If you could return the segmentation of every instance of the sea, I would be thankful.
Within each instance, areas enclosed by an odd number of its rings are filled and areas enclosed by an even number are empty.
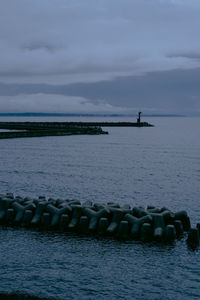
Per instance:
[[[187,210],[193,228],[200,220],[200,117],[146,117],[145,121],[155,125],[154,127],[134,128],[103,128],[110,133],[106,135],[83,135],[6,139],[0,141],[0,194],[11,192],[15,195],[35,197],[40,196],[68,199],[77,199],[83,202],[89,200],[98,203],[116,202],[121,205],[142,206],[153,205],[157,207],[166,207],[174,211]],[[186,241],[187,235],[171,245],[133,241],[122,242],[111,238],[82,237],[75,234],[60,233],[8,228],[0,228],[0,292],[21,292],[42,297],[53,297],[57,299],[166,299],[186,300],[200,299],[200,249],[193,251],[187,247]],[[131,117],[0,117],[0,121],[136,121]]]

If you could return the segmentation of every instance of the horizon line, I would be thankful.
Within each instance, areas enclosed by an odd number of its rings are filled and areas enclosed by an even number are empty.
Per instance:
[[[52,116],[63,117],[77,117],[81,116],[92,117],[137,117],[137,113],[130,114],[126,114],[120,113],[119,114],[115,113],[54,113],[34,112],[25,112],[21,113],[11,112],[13,113],[7,112],[3,112],[5,113],[0,113],[0,116],[10,116],[33,117],[37,117],[41,116],[46,117]],[[153,114],[143,113],[142,116],[147,117],[184,117],[188,116],[184,114],[173,114],[171,113],[167,114],[157,113]]]

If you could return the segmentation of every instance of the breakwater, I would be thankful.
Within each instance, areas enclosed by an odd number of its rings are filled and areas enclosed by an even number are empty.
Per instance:
[[[107,134],[108,132],[101,130],[103,129],[99,126],[88,126],[84,124],[80,125],[76,124],[69,124],[67,125],[62,123],[56,122],[0,122],[0,129],[8,130],[12,130],[8,132],[0,132],[0,139],[13,138],[33,137],[50,136],[61,136],[65,135],[84,134]]]
[[[153,127],[155,126],[147,122],[72,122],[75,124],[85,124],[87,126],[93,126],[110,127]]]
[[[70,199],[55,199],[51,198],[47,199],[42,195],[37,198],[14,196],[11,192],[4,195],[0,195],[0,224],[4,226],[13,226],[29,228],[35,228],[43,230],[54,230],[62,232],[77,232],[78,234],[99,236],[104,237],[104,236],[113,237],[122,240],[140,240],[143,242],[148,242],[155,241],[165,243],[170,243],[183,236],[186,231],[188,233],[187,242],[191,248],[197,248],[199,245],[200,226],[198,223],[196,228],[191,228],[190,219],[186,211],[182,210],[177,212],[173,212],[166,207],[158,208],[149,205],[146,209],[142,207],[131,207],[127,205],[120,206],[119,204],[111,202],[105,204],[97,203],[93,203],[89,201],[82,203],[78,200]]]
[[[35,137],[50,136],[58,136],[80,134],[108,134],[108,131],[103,131],[101,127],[152,127],[152,125],[146,122],[87,122],[0,122],[0,129],[11,130],[6,132],[0,132],[0,139],[15,138]]]
[[[146,122],[94,122],[0,122],[0,129],[21,130],[28,130],[32,131],[39,130],[62,130],[91,128],[108,127],[153,127],[153,125]]]

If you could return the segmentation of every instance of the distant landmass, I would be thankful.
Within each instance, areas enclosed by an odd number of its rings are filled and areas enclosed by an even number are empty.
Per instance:
[[[0,113],[0,116],[6,116],[33,117],[49,117],[53,116],[60,117],[135,117],[138,115],[136,114],[106,114],[88,113],[90,114],[82,113],[42,113],[44,112],[38,113],[30,112],[20,113],[16,113],[12,112],[14,113]],[[177,114],[142,114],[142,117],[184,117],[187,115]]]

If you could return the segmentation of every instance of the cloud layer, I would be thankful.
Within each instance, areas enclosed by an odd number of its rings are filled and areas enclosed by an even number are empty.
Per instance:
[[[126,113],[131,112],[129,110],[121,107],[116,107],[110,104],[103,102],[93,103],[86,99],[82,97],[73,97],[58,95],[47,94],[43,94],[39,93],[40,94],[25,94],[14,96],[0,96],[0,113],[13,113],[13,107],[15,113],[27,112],[44,113],[71,113],[90,114],[97,113],[101,114],[116,113]]]
[[[103,0],[99,1],[89,0],[20,0],[16,1],[10,0],[1,0],[0,37],[0,82],[37,82],[54,83],[87,82],[111,79],[117,76],[145,74],[145,72],[154,71],[172,70],[177,68],[188,69],[200,66],[199,53],[200,55],[199,28],[200,2],[196,0],[185,1],[153,0]]]
[[[198,79],[200,71],[200,42],[199,38],[200,18],[200,0],[194,0],[72,0],[0,0],[0,110],[5,111],[36,111],[40,108],[49,112],[65,111],[71,112],[120,112],[133,111],[139,109],[156,112],[200,112],[200,84]]]

